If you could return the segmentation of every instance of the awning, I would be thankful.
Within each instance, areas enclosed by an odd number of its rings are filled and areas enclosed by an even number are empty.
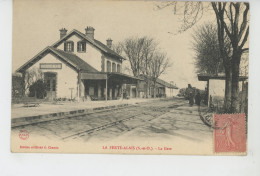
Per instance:
[[[133,76],[132,76],[121,73],[113,72],[108,73],[106,72],[98,72],[96,73],[84,72],[82,73],[81,74],[81,79],[92,80],[102,80],[107,79],[113,81],[115,81],[128,84],[136,84],[138,80],[144,80]]]
[[[107,74],[105,73],[81,73],[81,79],[94,80],[102,80],[107,79]]]
[[[109,72],[111,73],[107,73],[109,81],[110,80],[120,82],[126,84],[136,84],[138,80],[144,80],[133,76],[132,76],[121,73],[113,72]]]

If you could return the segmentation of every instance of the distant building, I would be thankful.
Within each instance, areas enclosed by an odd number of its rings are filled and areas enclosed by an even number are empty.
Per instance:
[[[146,76],[142,75],[138,76],[142,79],[144,80],[142,81],[138,81],[138,93],[140,97],[145,97],[147,93],[149,97],[172,97],[177,95],[179,90],[179,88],[178,87],[163,80],[159,78],[157,78],[156,83],[155,90],[154,92],[153,87],[151,84],[149,88],[145,80],[146,78]],[[148,94],[147,92],[148,90]]]

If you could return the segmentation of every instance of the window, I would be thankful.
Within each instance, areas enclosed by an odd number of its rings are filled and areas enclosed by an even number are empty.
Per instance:
[[[77,51],[80,52],[86,52],[86,42],[83,42],[81,41],[77,43]]]
[[[64,43],[64,51],[71,52],[75,51],[74,50],[74,43],[72,41],[68,41]]]
[[[111,62],[109,61],[107,61],[107,72],[111,72]]]
[[[116,72],[116,64],[114,63],[112,63],[112,72]]]
[[[118,63],[117,67],[117,71],[119,74],[121,70],[120,69],[120,65]]]

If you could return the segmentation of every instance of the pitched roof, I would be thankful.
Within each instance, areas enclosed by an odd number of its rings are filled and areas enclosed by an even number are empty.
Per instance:
[[[71,36],[71,35],[75,34],[83,39],[87,40],[87,41],[100,50],[106,54],[107,54],[113,57],[124,60],[126,59],[124,58],[111,49],[101,42],[95,39],[94,40],[90,38],[84,34],[79,31],[75,29],[73,29],[73,30],[69,32],[69,33],[59,40],[52,45],[53,47],[57,47],[60,44],[65,40]]]
[[[53,47],[48,46],[23,65],[18,69],[17,68],[17,72],[21,72],[29,68],[47,54],[49,53],[53,53],[53,54],[64,62],[70,65],[76,69],[77,70],[83,70],[89,72],[98,72],[98,71],[83,60],[74,54],[62,51]]]
[[[95,39],[94,38],[95,43],[96,43],[106,49],[108,54],[114,56],[118,57],[124,60],[127,60],[121,56],[117,53],[101,42]]]
[[[89,72],[98,72],[98,71],[86,62],[76,55],[72,53],[64,52],[66,51],[61,50],[51,47],[51,49],[55,51],[60,54],[60,55],[68,60],[78,67],[81,71],[82,70]]]
[[[157,78],[156,83],[169,88],[178,89],[178,87],[167,82],[159,78]],[[144,79],[148,76],[143,75],[139,75],[140,78]]]
[[[158,83],[164,86],[169,88],[178,89],[178,87],[174,86],[174,85],[167,82],[161,79],[157,78],[157,83]]]

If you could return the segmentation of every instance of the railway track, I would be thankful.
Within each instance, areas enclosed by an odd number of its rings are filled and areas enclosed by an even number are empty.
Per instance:
[[[130,106],[125,106],[112,109],[106,109],[93,112],[82,113],[80,114],[69,115],[55,119],[51,119],[39,121],[37,121],[25,124],[18,125],[12,126],[10,127],[13,129],[24,127],[32,125],[35,125],[47,123],[55,121],[59,121],[61,120],[73,118],[89,115],[94,114],[98,114],[110,111],[112,112],[116,112],[115,111],[127,108],[135,107],[137,105],[128,105]]]
[[[131,115],[123,119],[118,120],[104,124],[87,130],[76,133],[62,138],[62,140],[65,140],[70,138],[75,139],[75,138],[85,136],[86,134],[90,134],[96,131],[104,130],[104,129],[118,125],[120,123],[122,123],[136,118],[140,115],[142,115],[145,113],[138,113],[140,114]]]
[[[72,139],[76,139],[76,138],[84,136],[88,134],[90,134],[94,132],[104,130],[108,128],[113,127],[120,124],[121,123],[132,120],[138,118],[142,115],[148,115],[152,117],[150,120],[151,120],[158,117],[161,113],[165,112],[165,110],[169,108],[176,108],[180,106],[181,105],[175,105],[173,106],[169,106],[165,107],[165,109],[161,108],[154,108],[152,109],[152,113],[146,112],[142,112],[137,114],[131,115],[128,116],[122,119],[107,123],[90,129],[78,132],[68,136],[62,138],[62,140]],[[161,112],[160,114],[155,114],[153,113],[154,111]]]
[[[163,114],[182,105],[182,103],[170,104],[166,102],[158,106],[158,102],[155,102],[147,104],[140,104],[128,106],[119,107],[112,109],[105,109],[98,111],[72,115],[63,117],[58,119],[50,119],[43,121],[38,121],[22,125],[12,126],[12,129],[17,130],[25,128],[36,133],[47,134],[51,139],[51,136],[55,136],[59,138],[63,141],[72,140],[100,131],[113,127],[120,128],[125,125],[124,122],[134,120],[133,124],[135,123],[139,124],[138,120],[142,124],[153,119],[158,117]],[[125,131],[130,129],[128,128],[123,128],[119,130]],[[128,125],[125,126],[128,127]]]

